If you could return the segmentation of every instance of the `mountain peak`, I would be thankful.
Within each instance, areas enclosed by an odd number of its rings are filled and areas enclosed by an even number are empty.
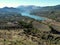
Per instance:
[[[5,9],[10,8],[8,7],[2,7]]]

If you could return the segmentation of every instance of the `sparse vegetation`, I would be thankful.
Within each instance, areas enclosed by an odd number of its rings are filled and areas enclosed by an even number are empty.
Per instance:
[[[58,22],[60,22],[60,10],[50,10],[46,11],[38,11],[34,12],[34,11],[30,14],[32,14],[40,16],[49,18],[54,20]]]
[[[47,11],[47,12],[46,11],[45,12],[41,12],[41,13],[38,12],[37,13],[33,13],[37,15],[43,14],[41,16],[47,17],[50,18],[50,19],[47,20],[43,20],[43,21],[38,21],[34,19],[32,19],[28,17],[23,17],[23,16],[22,17],[20,13],[0,13],[0,45],[60,45],[60,23],[59,22],[56,22],[56,21],[59,21],[58,19],[60,19],[60,18],[58,18],[59,17],[59,12],[55,12],[55,11]],[[53,19],[50,21],[50,19]],[[55,21],[55,20],[57,20]]]
[[[15,28],[11,29],[8,29],[10,30],[6,29],[0,30],[0,44],[3,45],[60,45],[59,41],[60,43],[60,35],[56,34],[58,35],[51,33],[49,32],[51,31],[46,32],[41,30],[39,30],[36,28],[34,28],[33,23],[35,21],[28,23],[24,21],[19,21],[19,23],[18,24],[24,28],[14,29]],[[40,22],[40,24],[41,24],[41,23]],[[36,24],[36,26],[37,26],[37,25]],[[3,35],[3,36],[2,37],[2,35]]]

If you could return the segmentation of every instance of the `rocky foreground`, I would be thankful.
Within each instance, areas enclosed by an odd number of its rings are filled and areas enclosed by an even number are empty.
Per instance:
[[[20,21],[18,24],[20,26],[18,27],[17,28],[13,26],[14,28],[11,29],[11,27],[8,27],[8,29],[5,27],[4,29],[0,29],[0,45],[60,45],[60,23],[59,22],[52,22],[52,21],[33,21],[33,20],[28,20],[28,21]],[[11,25],[11,23],[8,23],[8,26],[10,26]],[[14,23],[14,26],[16,23]],[[13,24],[13,23],[12,24]],[[5,29],[6,28],[6,29]]]

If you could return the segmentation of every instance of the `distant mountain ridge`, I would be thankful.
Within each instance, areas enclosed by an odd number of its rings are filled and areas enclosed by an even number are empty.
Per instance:
[[[0,12],[26,12],[37,11],[41,11],[54,10],[60,10],[60,5],[52,6],[41,7],[39,6],[30,5],[28,6],[19,6],[16,8],[12,7],[8,7],[0,8]]]
[[[51,11],[60,10],[60,5],[55,5],[57,6],[51,6],[41,7],[32,11],[32,12],[35,11],[39,11],[37,12],[42,11]]]
[[[0,13],[6,13],[11,12],[9,13],[14,12],[20,12],[20,10],[16,8],[12,7],[2,7],[4,8],[0,8]]]
[[[18,9],[19,9],[23,12],[29,12],[33,10],[33,9],[37,9],[41,7],[37,6],[31,5],[29,6],[19,6]]]

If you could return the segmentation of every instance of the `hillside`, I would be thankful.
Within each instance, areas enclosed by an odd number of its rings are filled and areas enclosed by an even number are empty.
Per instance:
[[[39,9],[34,10],[30,13],[32,14],[40,16],[49,18],[57,21],[60,22],[60,5],[55,6],[45,7],[43,7]]]
[[[0,9],[0,45],[60,45],[60,12],[59,8],[60,10],[59,6],[58,4],[58,6],[46,7],[42,7],[32,6],[28,6],[26,7],[22,6],[18,8],[11,8],[5,7]],[[30,12],[30,11],[33,13],[30,13],[36,15],[40,16],[48,18],[46,19],[48,20],[35,20],[35,19],[24,16],[22,16],[21,12],[25,12],[23,11]],[[53,11],[52,9],[53,7]]]
[[[20,27],[16,27],[16,26],[15,27],[12,27],[12,24],[11,27],[8,27],[7,28],[6,27],[2,29],[0,28],[0,45],[50,45],[51,44],[51,45],[60,45],[60,35],[58,33],[53,33],[54,31],[52,31],[52,28],[45,24],[40,22],[36,21],[33,20],[33,21],[32,20],[27,20],[26,22],[25,21],[19,21],[19,23],[18,23]],[[56,30],[55,30],[56,31]],[[3,36],[2,36],[3,35]]]

